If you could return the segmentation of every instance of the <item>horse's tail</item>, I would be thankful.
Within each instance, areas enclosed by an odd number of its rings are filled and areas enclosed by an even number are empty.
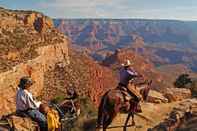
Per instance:
[[[98,112],[97,126],[99,126],[103,124],[102,122],[103,120],[103,110],[106,97],[109,91],[108,91],[102,96],[101,101],[99,105]]]

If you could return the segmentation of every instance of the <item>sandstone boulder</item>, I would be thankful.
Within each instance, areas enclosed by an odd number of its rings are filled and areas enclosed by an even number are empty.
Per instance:
[[[168,99],[163,96],[164,95],[154,90],[150,90],[149,93],[148,98],[147,96],[147,101],[153,103],[167,103],[168,101]]]
[[[34,23],[36,18],[36,13],[32,13],[32,14],[26,16],[24,20],[24,24],[28,25],[33,26]]]
[[[189,99],[180,103],[175,107],[173,108],[172,112],[170,112],[167,118],[163,120],[164,121],[160,123],[153,128],[149,128],[148,131],[167,131],[182,130],[186,127],[181,125],[184,125],[184,123],[189,123],[187,122],[194,119],[191,118],[196,116],[196,112],[193,110],[196,110],[197,102],[197,100],[195,99]],[[191,130],[191,128],[186,130]],[[190,124],[192,123],[194,122],[190,122]],[[192,128],[195,129],[197,128]]]
[[[169,101],[170,102],[176,101],[180,101],[191,97],[191,93],[190,89],[182,88],[167,88],[166,93],[164,93],[164,95]]]
[[[36,131],[39,127],[36,122],[33,122],[30,118],[24,117],[15,116],[11,116],[10,121],[11,119],[14,129],[14,130],[19,131]]]
[[[38,124],[30,119],[31,118],[25,117],[20,117],[14,114],[13,114],[9,116],[8,116],[5,118],[1,120],[0,121],[1,125],[0,123],[0,131],[8,131],[12,130],[17,131],[35,131],[39,130],[39,128]]]

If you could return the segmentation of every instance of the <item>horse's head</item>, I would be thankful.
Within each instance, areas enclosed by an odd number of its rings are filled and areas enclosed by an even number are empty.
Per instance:
[[[143,87],[144,88],[140,89],[140,94],[142,95],[143,99],[143,100],[147,100],[148,94],[151,88],[150,89],[152,82],[152,80],[147,80],[143,83]]]

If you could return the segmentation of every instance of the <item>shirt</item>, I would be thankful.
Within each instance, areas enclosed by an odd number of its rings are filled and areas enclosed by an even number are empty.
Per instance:
[[[19,88],[17,92],[16,99],[16,110],[20,111],[24,111],[28,109],[38,109],[41,103],[42,102],[36,102],[33,98],[31,93],[27,90]]]
[[[127,86],[128,85],[130,80],[134,77],[138,75],[139,74],[132,69],[127,69],[123,68],[121,69],[120,70],[119,75],[120,79],[120,83],[123,84]]]

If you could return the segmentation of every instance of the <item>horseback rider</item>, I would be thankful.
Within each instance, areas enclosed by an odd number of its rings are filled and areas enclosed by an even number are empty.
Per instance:
[[[132,91],[130,87],[129,87],[131,83],[129,82],[132,80],[137,77],[143,77],[140,75],[131,67],[132,63],[131,64],[130,60],[126,60],[126,61],[123,65],[122,63],[122,68],[120,70],[119,75],[120,79],[118,87],[118,89],[122,90],[122,91],[127,93],[125,94],[126,93],[122,93],[124,94],[124,98],[126,102],[126,97],[128,96],[127,94],[129,94],[129,95],[134,97],[134,100],[137,104],[141,99],[141,97],[138,92],[137,89],[133,89],[132,87]]]
[[[41,131],[47,131],[47,122],[45,116],[39,111],[39,107],[41,103],[34,100],[32,95],[30,91],[30,88],[34,83],[30,77],[27,76],[20,78],[20,82],[18,86],[19,88],[17,92],[16,99],[16,110],[17,114],[21,115],[22,116],[28,116],[33,120],[37,122],[39,126]]]

